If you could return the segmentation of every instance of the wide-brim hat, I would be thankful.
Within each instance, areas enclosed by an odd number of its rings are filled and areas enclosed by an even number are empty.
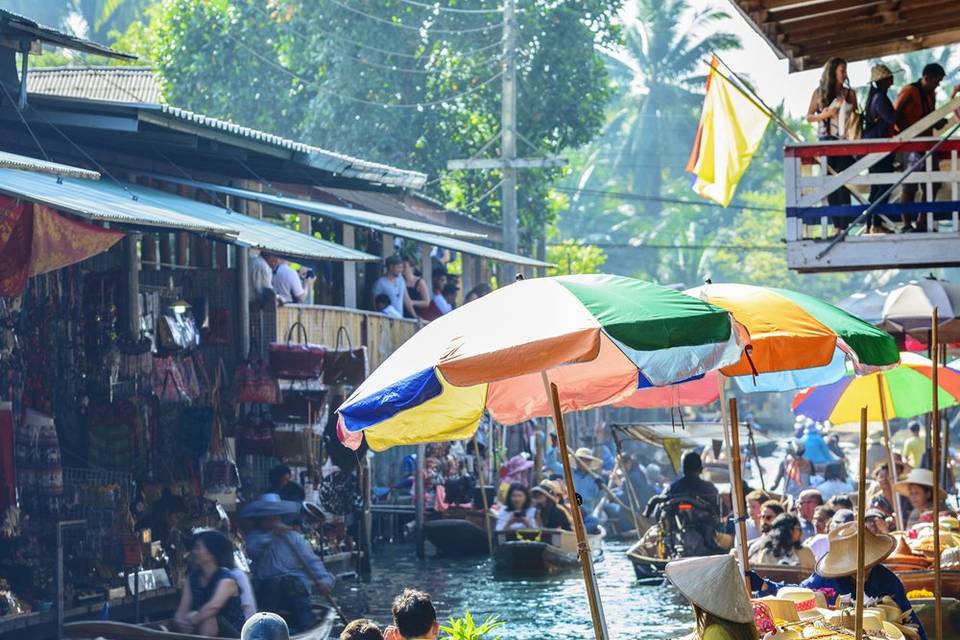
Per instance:
[[[588,469],[596,471],[601,468],[603,464],[603,460],[593,455],[592,451],[586,447],[580,447],[571,456],[574,461],[579,462]]]
[[[870,81],[875,82],[887,78],[893,78],[894,73],[887,65],[881,64],[875,64],[871,69]]]
[[[773,617],[775,623],[779,626],[789,623],[799,622],[800,618],[795,603],[791,600],[778,597],[764,597],[755,601],[765,604],[769,609]]]
[[[819,608],[820,603],[818,602],[816,594],[813,590],[801,587],[783,587],[777,591],[777,598],[792,602],[796,608],[797,614],[801,620],[805,620],[822,617],[823,615]]]
[[[899,481],[894,485],[899,494],[909,497],[909,484],[915,484],[932,488],[934,484],[934,478],[931,470],[920,468],[913,468],[903,480]]]
[[[563,494],[560,483],[555,481],[545,480],[531,489],[531,493],[541,493],[554,502],[558,503],[561,499]]]
[[[528,470],[534,466],[535,462],[521,454],[519,454],[512,457],[502,464],[500,471],[500,476],[501,478],[514,475]]]
[[[728,555],[718,555],[683,559],[670,562],[666,565],[665,574],[669,581],[694,605],[721,619],[743,624],[754,622],[754,612],[743,585],[744,579],[734,558]]]
[[[280,516],[290,516],[299,514],[301,507],[301,503],[292,501],[282,500],[278,494],[274,493],[267,493],[260,496],[240,509],[240,516],[246,518],[250,518]]]
[[[857,522],[850,522],[837,527],[828,534],[828,551],[818,562],[816,566],[816,573],[827,578],[833,578],[853,575],[857,572],[858,556],[857,546],[858,526]],[[895,538],[885,534],[875,534],[864,527],[864,566],[868,568],[880,563],[893,553],[896,544]]]

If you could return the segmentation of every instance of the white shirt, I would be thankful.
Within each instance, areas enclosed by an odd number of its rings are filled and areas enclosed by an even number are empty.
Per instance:
[[[399,312],[391,305],[386,306],[381,312],[382,313],[393,318],[403,319],[403,315]]]
[[[803,542],[803,545],[811,549],[817,561],[825,555],[829,548],[828,534],[816,534]]]
[[[827,481],[824,481],[814,487],[821,493],[824,503],[834,496],[840,494],[847,494],[853,492],[853,487],[851,484],[838,480],[831,480]]]
[[[536,507],[529,507],[524,513],[524,517],[528,520],[529,524],[514,522],[507,526],[513,516],[514,512],[506,507],[502,507],[498,513],[495,530],[500,531],[511,529],[536,528]]]
[[[257,612],[257,607],[254,592],[246,572],[239,568],[235,568],[230,570],[231,577],[237,582],[240,592],[241,607],[245,619],[249,618]]]
[[[284,303],[292,303],[298,301],[297,299],[304,297],[304,291],[301,279],[297,273],[286,263],[280,263],[273,275],[272,284],[277,297]]]
[[[435,293],[432,299],[433,302],[442,314],[446,314],[452,311],[453,307],[446,300],[441,293]]]
[[[373,298],[380,294],[385,294],[390,300],[390,306],[394,308],[402,318],[404,310],[404,300],[405,282],[403,278],[398,276],[391,281],[387,276],[381,276],[374,284],[372,292]]]
[[[273,274],[269,265],[260,254],[250,256],[249,265],[250,293],[253,300],[259,300],[265,290],[272,290],[272,286]]]

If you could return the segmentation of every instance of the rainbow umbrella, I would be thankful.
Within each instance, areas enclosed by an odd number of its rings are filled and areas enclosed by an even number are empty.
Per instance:
[[[742,357],[737,363],[721,368],[721,374],[734,378],[743,392],[786,391],[836,381],[846,374],[848,361],[857,373],[866,373],[897,364],[899,356],[895,341],[885,332],[835,306],[801,293],[785,289],[738,284],[708,284],[685,292],[729,311],[749,335]]]
[[[839,380],[830,384],[812,387],[797,394],[792,404],[795,413],[819,421],[829,421],[835,425],[859,423],[861,407],[868,407],[868,422],[882,422],[880,394],[882,388],[886,419],[915,417],[932,411],[932,361],[915,353],[905,352],[901,355],[901,363],[897,367],[863,376],[856,376],[851,372]],[[960,398],[960,371],[941,366],[938,375],[939,388],[938,393],[940,409],[955,406]]]
[[[381,450],[396,445],[470,438],[486,408],[499,423],[508,424],[553,415],[541,372],[559,387],[561,409],[566,412],[610,404],[633,393],[636,389],[666,385],[700,376],[711,370],[737,362],[741,355],[740,330],[725,310],[662,286],[621,276],[585,275],[533,279],[517,282],[463,306],[427,325],[392,354],[339,408],[340,437],[356,446],[362,430],[371,448]]]

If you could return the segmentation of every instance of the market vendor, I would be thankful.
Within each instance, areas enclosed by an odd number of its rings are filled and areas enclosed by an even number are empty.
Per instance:
[[[310,601],[310,593],[330,594],[336,580],[328,571],[303,536],[284,524],[284,518],[295,518],[301,511],[301,503],[283,500],[276,494],[265,494],[241,509],[240,516],[254,520],[256,527],[246,537],[246,551],[252,562],[254,586],[261,609],[276,613],[288,613],[292,630],[296,633],[311,628],[315,621]]]
[[[815,573],[801,583],[801,587],[816,590],[831,589],[838,595],[856,595],[856,589],[858,524],[854,521],[833,529],[829,534],[829,550],[818,562]],[[865,579],[864,592],[867,597],[879,599],[888,596],[901,608],[907,623],[916,627],[920,640],[927,640],[926,634],[906,595],[903,584],[896,574],[881,564],[894,551],[896,544],[892,536],[872,533],[868,528],[865,532],[864,548]],[[751,589],[763,596],[774,596],[783,586],[793,586],[764,579],[750,570]]]

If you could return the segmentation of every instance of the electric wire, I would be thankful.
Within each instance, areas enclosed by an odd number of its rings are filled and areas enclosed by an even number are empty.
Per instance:
[[[590,197],[611,197],[611,198],[631,201],[652,202],[698,206],[723,209],[733,209],[783,213],[783,208],[766,207],[741,203],[732,203],[726,207],[717,203],[660,196],[648,196],[634,193],[572,187],[554,186],[555,191]]]
[[[438,3],[430,4],[413,0],[399,0],[404,4],[434,11],[438,11],[444,13],[469,14],[503,14],[503,8],[489,9],[465,9],[453,7],[447,7],[443,6]]]
[[[3,82],[0,82],[0,86],[20,120],[47,162],[51,162],[50,156],[49,156],[31,127],[25,118],[18,105]]]
[[[490,23],[481,27],[461,29],[444,29],[420,26],[409,25],[393,21],[370,14],[350,6],[339,0],[327,0],[327,1],[348,11],[366,18],[373,21],[399,28],[417,32],[423,32],[425,31],[440,34],[455,35],[462,35],[485,32],[502,27],[502,22]]]

